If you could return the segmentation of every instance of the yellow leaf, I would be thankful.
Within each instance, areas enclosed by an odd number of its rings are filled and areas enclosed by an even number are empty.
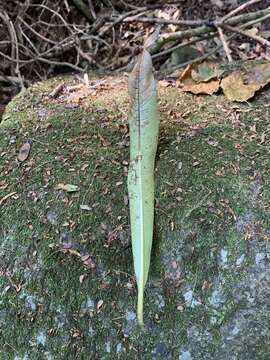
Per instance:
[[[75,192],[80,190],[78,186],[70,184],[63,184],[62,183],[58,184],[55,188],[57,190],[62,190],[68,192]]]
[[[221,86],[225,95],[229,100],[242,102],[246,101],[254,96],[255,92],[262,88],[270,82],[270,63],[265,64],[260,64],[252,67],[248,67],[245,72],[239,70],[235,71],[231,74],[222,80]]]

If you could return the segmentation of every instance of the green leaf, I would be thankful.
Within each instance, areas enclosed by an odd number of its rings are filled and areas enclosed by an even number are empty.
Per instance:
[[[129,78],[129,93],[131,100],[131,108],[129,117],[130,137],[130,164],[128,176],[128,190],[129,196],[131,228],[133,257],[138,291],[137,315],[139,323],[143,325],[143,307],[144,289],[148,276],[151,252],[153,232],[154,210],[154,173],[155,159],[158,141],[159,121],[159,114],[157,106],[157,102],[156,83],[153,76],[151,56],[148,51],[144,49],[135,66]]]

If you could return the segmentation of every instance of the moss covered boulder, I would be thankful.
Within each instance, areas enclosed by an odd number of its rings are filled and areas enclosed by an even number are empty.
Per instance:
[[[94,80],[87,91],[75,86],[78,81],[73,77],[36,84],[15,98],[8,106],[0,128],[0,359],[131,359],[228,360],[269,360],[270,352],[269,308],[270,288],[270,141],[269,137],[270,107],[263,94],[250,103],[233,105],[221,96],[203,97],[184,94],[173,88],[160,88],[161,129],[156,167],[156,215],[150,275],[145,296],[145,330],[139,329],[136,320],[136,287],[133,270],[126,185],[129,156],[129,145],[127,121],[128,102],[125,79],[113,78]],[[26,161],[18,162],[17,155],[25,141],[32,146]],[[57,94],[51,93],[62,80],[68,88]]]

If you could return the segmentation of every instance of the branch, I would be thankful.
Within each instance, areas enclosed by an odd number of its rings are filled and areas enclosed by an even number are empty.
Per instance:
[[[90,22],[92,23],[95,19],[93,16],[93,14],[90,10],[88,6],[81,0],[72,0],[74,4]]]
[[[236,14],[243,10],[249,6],[259,2],[262,0],[251,0],[244,3],[235,9],[230,12],[220,19],[220,23],[222,23],[229,19]]]
[[[219,26],[227,30],[232,32],[237,33],[250,38],[260,43],[265,46],[269,47],[270,49],[270,42],[267,40],[257,35],[249,34],[251,33],[242,30],[238,28],[236,28],[226,24],[222,24]]]
[[[228,45],[224,34],[221,27],[220,26],[216,29],[218,29],[219,36],[224,49],[226,55],[229,62],[232,62],[231,51],[232,50],[230,50]]]
[[[166,33],[161,36],[160,37],[155,46],[150,53],[155,53],[159,51],[163,45],[171,41],[180,40],[195,36],[199,36],[215,31],[219,25],[218,21],[211,24],[214,26],[205,26],[205,25],[192,29],[174,32],[175,33]],[[237,16],[233,17],[228,20],[226,24],[231,25],[236,25],[243,22],[256,19],[256,18],[270,14],[270,6],[268,8],[251,13],[244,14]]]
[[[122,21],[130,23],[131,22],[133,22],[159,24],[171,24],[175,25],[194,26],[198,26],[205,25],[209,22],[205,20],[180,20],[155,18],[145,17],[128,17]]]

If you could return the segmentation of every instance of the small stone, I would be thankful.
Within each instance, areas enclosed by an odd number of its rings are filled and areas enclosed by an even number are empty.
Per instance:
[[[234,327],[231,332],[232,335],[235,336],[239,333],[240,330],[238,326],[237,325],[235,326]]]
[[[116,349],[117,354],[121,353],[123,350],[123,348],[122,343],[118,343]]]
[[[193,359],[189,351],[184,351],[186,352],[181,352],[181,354],[179,356],[179,360],[193,360]]]
[[[38,345],[40,344],[44,346],[45,346],[46,341],[46,337],[44,333],[43,332],[39,332],[39,333],[36,337],[36,341]]]
[[[152,353],[154,356],[154,358],[162,356],[164,357],[165,356],[168,354],[168,350],[165,344],[165,343],[161,342],[163,343],[158,343],[155,348],[152,352]]]
[[[161,296],[163,295],[157,294],[155,299],[155,303],[159,309],[161,309],[165,307],[165,302],[163,297]]]
[[[95,309],[95,302],[89,297],[87,297],[86,301],[83,302],[81,306],[81,309],[83,313],[90,312],[90,313],[94,311]]]
[[[237,258],[236,262],[236,266],[240,266],[243,262],[245,258],[245,255],[243,254],[238,258]]]
[[[228,251],[224,249],[221,249],[220,255],[221,259],[221,264],[224,266],[226,266],[228,259],[227,260],[228,252]]]
[[[222,290],[220,285],[219,287],[212,292],[212,295],[209,301],[210,301],[211,305],[212,305],[217,308],[218,307],[220,306],[223,301]]]
[[[132,311],[128,311],[126,315],[126,320],[129,321],[134,321],[136,318],[136,313]]]
[[[263,253],[257,253],[255,257],[256,266],[257,265],[259,265],[265,258],[265,254]]]
[[[105,344],[105,349],[107,353],[110,353],[111,351],[111,346],[110,341],[107,341]]]
[[[25,305],[26,307],[32,309],[30,310],[35,311],[37,309],[36,300],[34,296],[30,295],[28,295],[27,297],[26,295],[25,301]]]
[[[47,219],[51,225],[57,225],[57,216],[55,212],[49,210],[47,213]]]
[[[186,302],[191,302],[193,297],[193,291],[191,290],[189,290],[183,295]]]

